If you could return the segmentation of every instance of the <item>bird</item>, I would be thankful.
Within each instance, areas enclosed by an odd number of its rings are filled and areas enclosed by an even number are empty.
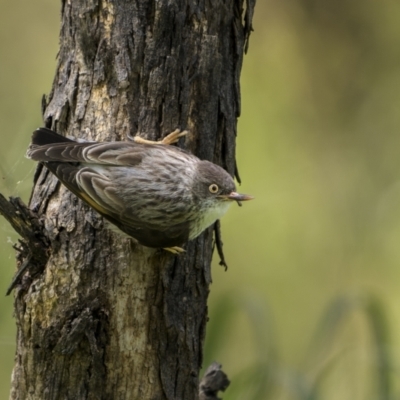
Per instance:
[[[184,253],[183,244],[198,237],[203,231],[223,216],[231,204],[236,201],[240,206],[242,201],[252,200],[252,196],[237,193],[234,181],[229,173],[214,163],[200,159],[191,153],[172,145],[189,132],[177,129],[158,142],[149,141],[136,135],[131,141],[115,141],[107,142],[77,141],[61,135],[52,130],[42,127],[33,132],[31,142],[26,154],[27,158],[43,164],[55,175],[64,186],[95,210],[114,226],[140,244],[152,248],[162,248],[175,254]]]

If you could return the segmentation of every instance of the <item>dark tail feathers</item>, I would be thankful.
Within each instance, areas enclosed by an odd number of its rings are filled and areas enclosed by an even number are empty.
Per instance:
[[[43,128],[39,128],[33,132],[32,136],[32,140],[31,144],[39,146],[56,143],[74,142],[74,141],[63,136],[47,128],[41,127]]]

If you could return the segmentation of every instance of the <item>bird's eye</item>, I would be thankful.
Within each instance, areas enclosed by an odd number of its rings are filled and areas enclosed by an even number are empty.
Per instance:
[[[209,191],[214,194],[218,192],[219,188],[218,189],[218,185],[214,184],[211,184],[209,187]]]

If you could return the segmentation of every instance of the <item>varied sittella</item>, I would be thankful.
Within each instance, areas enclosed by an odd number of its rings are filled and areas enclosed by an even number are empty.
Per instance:
[[[174,131],[160,142],[152,142],[136,137],[130,142],[76,142],[46,128],[39,128],[32,134],[32,142],[27,152],[27,157],[44,164],[67,188],[122,231],[144,246],[162,248],[177,253],[184,251],[179,246],[195,238],[224,214],[233,201],[240,202],[254,197],[237,193],[233,179],[224,169],[208,161],[203,161],[189,153],[169,144],[174,143],[187,132]]]

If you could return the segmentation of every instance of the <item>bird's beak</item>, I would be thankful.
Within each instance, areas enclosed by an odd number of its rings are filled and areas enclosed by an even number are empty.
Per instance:
[[[240,207],[241,205],[241,201],[246,201],[254,199],[254,197],[249,195],[244,194],[240,194],[236,192],[232,192],[228,195],[223,195],[217,196],[220,198],[226,200],[236,201],[237,202]]]
[[[240,201],[245,201],[254,199],[254,197],[249,195],[244,194],[240,194],[236,192],[231,192],[230,194],[225,197],[229,200]]]

